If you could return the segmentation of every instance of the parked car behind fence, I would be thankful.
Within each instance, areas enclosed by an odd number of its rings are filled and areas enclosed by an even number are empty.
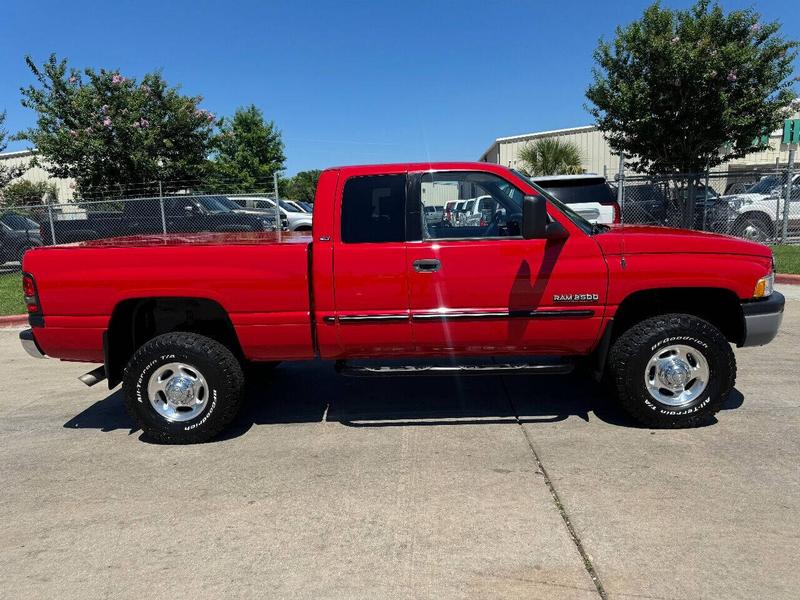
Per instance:
[[[21,261],[24,254],[28,249],[42,245],[39,224],[28,217],[14,212],[5,212],[0,218],[0,264],[15,261]]]
[[[212,195],[177,195],[173,196],[126,199],[100,202],[81,203],[85,211],[85,218],[74,218],[62,219],[57,217],[40,227],[42,240],[47,245],[53,243],[53,234],[57,243],[65,243],[124,236],[165,233],[228,232],[262,231],[275,229],[275,217],[266,213],[252,214],[242,214],[231,209],[226,196]]]

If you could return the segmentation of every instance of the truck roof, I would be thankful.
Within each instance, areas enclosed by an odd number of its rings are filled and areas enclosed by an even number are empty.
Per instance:
[[[351,174],[354,172],[373,173],[388,173],[393,172],[398,173],[408,171],[449,170],[476,170],[494,172],[508,172],[508,168],[499,164],[484,162],[471,162],[452,161],[448,162],[418,162],[365,165],[350,165],[331,167],[325,170],[339,170]]]

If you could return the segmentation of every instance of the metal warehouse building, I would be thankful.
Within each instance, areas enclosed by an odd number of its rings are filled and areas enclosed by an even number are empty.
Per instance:
[[[73,199],[73,188],[74,182],[72,179],[52,177],[45,169],[38,165],[28,168],[20,178],[26,180],[33,182],[48,182],[56,185],[56,191],[59,202]],[[29,164],[35,156],[35,152],[31,150],[18,151],[0,154],[0,164],[9,167],[16,167]]]
[[[594,125],[587,125],[573,128],[536,132],[497,138],[479,158],[480,161],[500,164],[513,168],[519,168],[523,166],[519,158],[520,152],[524,146],[538,139],[549,138],[556,138],[566,142],[571,142],[579,148],[583,162],[583,168],[587,173],[608,174],[616,174],[619,166],[619,156],[613,153],[603,135]],[[718,166],[714,171],[737,170],[745,170],[753,168],[767,168],[777,164],[787,165],[789,144],[783,143],[784,133],[782,129],[771,132],[769,142],[771,148]],[[800,118],[799,112],[792,119]]]

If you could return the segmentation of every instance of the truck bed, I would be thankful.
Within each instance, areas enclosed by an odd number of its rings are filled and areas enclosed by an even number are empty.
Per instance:
[[[45,353],[65,360],[103,362],[102,337],[114,312],[122,303],[141,298],[206,298],[218,304],[228,315],[239,339],[245,357],[252,360],[268,360],[277,358],[309,358],[313,356],[310,316],[308,265],[310,236],[269,232],[249,233],[210,233],[140,236],[88,241],[58,246],[38,248],[26,253],[23,270],[36,272],[45,327],[36,327],[36,339]]]

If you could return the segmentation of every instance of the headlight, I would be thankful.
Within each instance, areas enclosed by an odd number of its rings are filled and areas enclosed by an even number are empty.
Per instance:
[[[769,296],[773,293],[774,283],[774,271],[771,271],[768,275],[758,280],[755,287],[753,295],[754,298],[765,298]]]

